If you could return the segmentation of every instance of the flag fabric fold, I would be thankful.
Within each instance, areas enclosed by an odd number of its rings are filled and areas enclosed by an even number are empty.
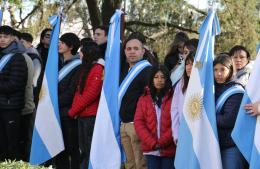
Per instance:
[[[3,13],[3,11],[1,7],[0,9],[0,26],[2,26]]]
[[[120,136],[120,127],[119,106],[118,101],[119,83],[120,61],[120,37],[121,27],[120,25],[122,12],[120,10],[116,10],[115,14],[111,17],[108,36],[108,40],[105,59],[105,75],[98,108],[91,147],[89,169],[120,169],[121,163]]]
[[[258,101],[260,101],[260,95],[259,84],[256,82],[259,80],[260,76],[260,51],[258,51],[257,57],[255,62],[254,63],[254,67],[249,78],[248,84],[247,84],[244,96],[243,97],[234,129],[233,130],[231,135],[235,143],[245,158],[248,162],[250,166],[250,169],[259,169],[260,167],[260,116],[254,117],[251,116],[247,114],[245,108],[244,110],[244,105],[250,103],[254,103]]]
[[[214,91],[214,74],[213,69],[214,47],[215,36],[220,33],[220,27],[218,19],[214,9],[210,9],[206,18],[200,27],[200,31],[199,43],[196,54],[184,102],[183,115],[180,123],[179,136],[176,153],[175,162],[175,169],[222,169],[220,150],[218,140],[216,121]]]
[[[64,150],[64,145],[62,133],[61,129],[59,112],[58,103],[58,57],[58,47],[60,27],[60,15],[55,15],[51,17],[50,16],[49,21],[53,28],[53,29],[50,41],[50,45],[47,62],[40,94],[39,103],[37,108],[35,121],[32,140],[30,159],[30,163],[34,165],[38,165],[50,159],[55,156],[59,153]]]

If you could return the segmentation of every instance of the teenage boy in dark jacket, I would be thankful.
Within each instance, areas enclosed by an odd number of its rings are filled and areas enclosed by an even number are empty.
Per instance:
[[[15,30],[8,26],[1,26],[0,29],[0,78],[0,160],[9,159],[19,159],[18,144],[21,113],[21,112],[24,107],[25,97],[25,89],[27,81],[27,65],[24,56],[21,54],[25,52],[24,48],[21,48],[15,40]],[[6,59],[6,62],[1,62]]]
[[[78,127],[77,120],[72,119],[68,116],[68,112],[72,104],[73,99],[76,89],[78,78],[78,73],[79,65],[75,66],[77,67],[72,67],[65,76],[61,79],[59,79],[58,91],[58,95],[59,107],[63,137],[65,146],[65,150],[58,155],[55,159],[57,169],[78,169],[80,164],[79,159],[80,153],[79,155],[78,134]],[[80,45],[80,41],[76,34],[70,33],[64,33],[60,38],[59,48],[59,52],[62,57],[61,66],[59,70],[59,77],[63,68],[68,67],[71,63],[79,61],[79,57],[76,54],[78,49]]]
[[[105,55],[107,46],[107,39],[109,28],[108,26],[102,25],[97,27],[96,27],[94,31],[94,40],[98,45],[101,51],[103,58],[104,59],[105,59]]]

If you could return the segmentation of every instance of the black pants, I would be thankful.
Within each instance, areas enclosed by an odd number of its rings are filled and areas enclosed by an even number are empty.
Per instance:
[[[20,126],[21,110],[0,110],[0,161],[1,161],[5,160],[3,159],[20,160],[20,154],[18,144],[19,142]]]
[[[55,160],[55,164],[57,169],[79,169],[79,159],[80,153],[79,153],[78,134],[78,124],[77,120],[71,119],[67,117],[63,117],[61,118],[61,122],[63,137],[65,146],[65,150],[56,156]]]
[[[23,161],[27,161],[28,163],[30,152],[31,143],[32,139],[33,125],[32,116],[33,118],[33,113],[25,115],[23,115],[21,117],[21,123],[19,144],[20,147],[21,157]]]
[[[90,155],[90,151],[92,139],[95,122],[95,116],[91,116],[93,117],[79,118],[79,144],[81,152],[81,161],[80,168],[83,169],[87,169],[88,167],[89,159]]]

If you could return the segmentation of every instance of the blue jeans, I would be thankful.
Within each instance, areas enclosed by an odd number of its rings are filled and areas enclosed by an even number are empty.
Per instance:
[[[149,155],[145,155],[147,163],[147,165],[148,169],[174,169],[174,157],[164,157]]]
[[[244,169],[246,164],[246,161],[242,154],[240,152],[238,148],[236,147],[232,147],[227,149],[221,150],[221,154],[223,169]]]

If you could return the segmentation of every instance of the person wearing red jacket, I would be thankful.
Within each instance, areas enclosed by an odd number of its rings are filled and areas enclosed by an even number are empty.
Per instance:
[[[174,158],[176,147],[173,141],[173,136],[171,128],[171,112],[170,114],[172,97],[173,93],[171,85],[171,81],[169,76],[169,72],[165,66],[159,66],[153,67],[150,80],[149,85],[145,90],[144,94],[140,97],[138,102],[134,120],[134,124],[137,134],[141,141],[141,147],[147,161],[147,165],[148,169],[174,169]]]
[[[98,46],[95,42],[89,42],[83,44],[80,51],[80,57],[82,61],[82,65],[81,65],[79,73],[80,77],[78,83],[77,89],[74,97],[72,105],[69,111],[69,116],[73,118],[78,118],[79,124],[79,144],[81,152],[81,161],[80,168],[87,168],[88,166],[90,150],[95,121],[97,111],[102,88],[104,67],[104,60],[102,59],[102,55]]]

